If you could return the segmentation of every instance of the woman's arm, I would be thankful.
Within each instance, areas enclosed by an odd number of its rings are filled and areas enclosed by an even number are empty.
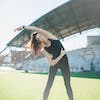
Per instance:
[[[53,66],[59,62],[61,58],[65,55],[65,51],[63,50],[61,50],[61,54],[55,59],[52,60],[52,58],[48,52],[44,49],[43,52],[44,56],[45,55],[51,66]]]
[[[15,31],[19,31],[23,29],[35,31],[43,35],[48,38],[53,39],[57,39],[57,37],[51,33],[41,28],[34,26],[23,26],[16,28]]]

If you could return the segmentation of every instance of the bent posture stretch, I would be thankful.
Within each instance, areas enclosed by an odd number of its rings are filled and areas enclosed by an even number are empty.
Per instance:
[[[50,64],[49,74],[47,83],[46,87],[44,91],[43,98],[43,100],[47,100],[50,90],[51,87],[53,83],[57,70],[60,68],[60,70],[61,70],[65,85],[66,89],[69,99],[69,100],[73,100],[73,94],[70,82],[70,73],[68,61],[67,54],[66,56],[64,48],[63,46],[59,40],[58,40],[56,36],[55,36],[51,33],[43,29],[39,28],[35,26],[23,26],[16,28],[15,31],[21,30],[23,29],[30,30],[34,31],[31,36],[30,44],[32,52],[33,52],[37,55],[39,55],[41,51],[44,55],[45,55]]]

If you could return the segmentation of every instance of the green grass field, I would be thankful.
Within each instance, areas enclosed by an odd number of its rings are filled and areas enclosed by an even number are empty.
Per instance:
[[[42,100],[42,97],[43,93],[46,83],[48,76],[47,74],[26,73],[20,72],[0,72],[0,100]],[[75,73],[76,76],[74,77],[72,77],[71,78],[71,83],[73,90],[74,96],[74,100],[100,100],[100,79],[92,78],[90,78],[76,77],[77,76]],[[57,75],[54,82],[53,86],[52,86],[50,94],[48,100],[68,100],[68,99],[65,88],[62,76],[58,75]],[[74,74],[73,74],[71,75],[74,76]]]

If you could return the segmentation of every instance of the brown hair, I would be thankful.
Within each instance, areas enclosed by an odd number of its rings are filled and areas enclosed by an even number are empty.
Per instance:
[[[42,47],[41,42],[36,39],[36,35],[40,33],[34,32],[33,32],[31,36],[31,50],[34,51],[35,54],[38,55],[39,55]]]

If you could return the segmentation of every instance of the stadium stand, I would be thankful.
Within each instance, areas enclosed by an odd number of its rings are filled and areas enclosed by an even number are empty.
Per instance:
[[[100,0],[70,0],[70,1],[49,12],[30,24],[31,25],[35,25],[47,30],[51,32],[56,35],[59,39],[62,39],[68,36],[78,33],[82,34],[82,31],[90,29],[97,27],[100,27],[100,15],[99,11],[100,7]],[[100,49],[100,45],[94,44],[96,45],[90,45],[85,48],[80,49],[68,52],[69,61],[70,65],[71,71],[100,71],[100,63],[99,58],[100,60],[100,55],[99,51]],[[47,60],[43,57],[41,59],[41,57],[37,59],[27,59],[20,63],[20,66],[24,66],[22,68],[27,71],[27,70],[42,71],[47,71],[48,69],[48,64]],[[31,31],[29,31],[23,30],[8,43],[7,46],[11,47],[9,46],[21,47],[30,40]],[[91,51],[92,49],[92,53]]]

